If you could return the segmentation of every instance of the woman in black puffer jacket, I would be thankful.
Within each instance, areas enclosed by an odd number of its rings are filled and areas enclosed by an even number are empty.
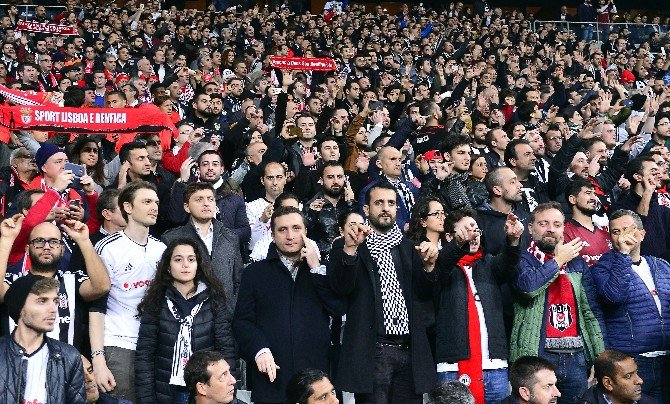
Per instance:
[[[167,404],[187,402],[188,395],[183,378],[183,369],[191,354],[201,350],[214,350],[223,353],[233,370],[235,350],[231,327],[231,318],[226,306],[223,288],[214,276],[197,243],[187,239],[177,239],[169,245],[159,262],[155,279],[137,309],[141,322],[135,359],[136,385],[136,397],[139,404],[156,403]]]

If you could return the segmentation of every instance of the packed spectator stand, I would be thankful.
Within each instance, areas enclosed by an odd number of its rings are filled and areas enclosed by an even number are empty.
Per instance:
[[[369,5],[332,0],[319,7],[301,0],[273,0],[266,4],[214,0],[195,10],[182,0],[94,3],[69,0],[64,4],[9,3],[0,14],[0,278],[0,380],[5,386],[0,403],[426,403],[670,403],[670,228],[670,18],[653,11],[625,10],[612,0],[588,1],[548,13],[496,7],[485,0],[464,3]]]

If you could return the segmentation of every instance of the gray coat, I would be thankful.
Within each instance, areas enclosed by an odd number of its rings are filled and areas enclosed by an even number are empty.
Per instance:
[[[243,267],[243,263],[240,251],[238,236],[229,229],[228,229],[219,221],[213,219],[213,240],[212,253],[207,257],[210,261],[213,273],[219,280],[223,284],[228,304],[232,314],[236,303],[238,291]],[[188,222],[183,226],[178,227],[168,231],[162,236],[162,240],[166,245],[175,240],[181,238],[185,238],[198,241],[203,251],[207,253],[207,248],[202,240],[199,236],[189,217]]]

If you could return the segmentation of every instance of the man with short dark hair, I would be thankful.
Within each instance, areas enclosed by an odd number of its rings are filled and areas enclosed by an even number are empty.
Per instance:
[[[170,197],[171,183],[169,178],[164,178],[161,173],[154,173],[152,170],[152,164],[147,147],[146,142],[136,141],[125,143],[121,148],[119,154],[119,159],[122,164],[116,185],[117,189],[122,189],[128,184],[134,182],[147,182],[152,184],[156,187],[156,191],[159,198],[159,204],[158,221],[151,229],[151,234],[157,238],[161,236],[166,229],[170,227],[170,220],[167,213]],[[175,178],[170,174],[166,172],[170,177]]]
[[[661,258],[670,248],[670,208],[658,204],[657,190],[663,185],[661,179],[662,174],[655,160],[650,156],[643,155],[630,161],[626,168],[625,176],[631,184],[630,189],[626,191],[612,204],[610,212],[615,212],[620,209],[635,211],[640,217],[648,233],[642,242],[641,251],[642,255],[652,255]]]
[[[95,247],[109,273],[112,285],[108,296],[96,304],[89,314],[92,360],[98,385],[104,392],[110,392],[120,398],[135,401],[134,382],[134,357],[139,331],[139,320],[136,316],[137,307],[154,278],[158,262],[167,246],[149,234],[150,227],[156,224],[158,213],[158,196],[154,185],[143,181],[134,181],[122,189],[118,197],[118,205],[127,224],[124,229],[108,236],[97,243]]]
[[[398,196],[396,188],[389,183],[381,183],[373,185],[366,193],[364,210],[371,226],[351,224],[344,229],[344,237],[335,241],[329,260],[328,273],[333,289],[347,300],[347,323],[345,327],[336,383],[342,390],[355,393],[357,403],[377,403],[400,402],[409,404],[422,403],[422,394],[433,388],[436,374],[424,319],[432,314],[425,303],[432,298],[432,274],[438,254],[437,247],[429,242],[423,242],[418,246],[404,237],[397,222]]]
[[[659,258],[641,253],[641,244],[647,236],[645,229],[657,224],[644,225],[640,216],[629,210],[622,209],[613,213],[610,218],[610,233],[614,249],[604,254],[597,263],[590,268],[584,280],[585,287],[592,284],[594,288],[587,288],[593,300],[597,302],[602,310],[602,321],[606,334],[606,342],[608,347],[619,350],[635,357],[640,375],[646,381],[642,388],[643,392],[661,401],[670,396],[670,387],[667,382],[670,359],[668,352],[670,346],[666,337],[670,332],[670,326],[663,321],[663,314],[670,311],[670,264]]]
[[[604,404],[608,403],[627,404],[652,404],[657,402],[641,392],[644,381],[638,373],[638,367],[634,359],[627,354],[616,350],[604,350],[596,359],[594,363],[595,377],[597,384],[591,387],[585,394],[583,398],[585,404]]]
[[[47,337],[46,334],[54,329],[57,319],[59,300],[58,292],[59,282],[55,279],[34,275],[27,275],[16,281],[7,292],[6,304],[9,315],[17,324],[17,328],[13,334],[0,340],[0,378],[4,386],[0,399],[3,403],[63,403],[86,404],[86,399],[82,362],[78,351],[69,345]],[[12,226],[14,222],[12,218],[4,220],[0,226],[2,233],[16,231]]]
[[[549,202],[549,198],[543,185],[535,174],[537,158],[529,142],[524,139],[513,139],[508,145],[505,151],[504,156],[506,166],[513,170],[521,186],[522,195],[523,199],[520,204],[519,208],[524,210],[528,214],[534,210],[539,203]]]
[[[224,288],[228,305],[232,313],[237,299],[237,295],[243,267],[239,238],[221,222],[215,219],[216,209],[216,198],[213,186],[207,182],[200,182],[187,185],[183,193],[183,208],[189,216],[186,224],[168,231],[162,237],[163,242],[168,246],[172,241],[182,238],[197,240],[210,263],[213,273],[221,282]]]
[[[186,388],[190,391],[190,402],[197,404],[244,404],[243,402],[235,398],[235,385],[237,381],[232,374],[224,356],[219,351],[201,351],[193,353],[184,369],[184,379],[186,384]]]
[[[582,248],[581,253],[582,257],[589,266],[597,263],[601,256],[612,248],[609,232],[606,227],[598,226],[593,220],[592,216],[597,212],[598,200],[595,194],[595,185],[589,181],[582,178],[576,178],[567,186],[566,193],[566,199],[568,203],[572,208],[572,217],[566,222],[564,232],[564,242],[568,242],[575,238],[579,237],[582,241]]]
[[[284,403],[289,378],[298,370],[308,368],[320,369],[324,371],[328,369],[328,349],[330,345],[329,317],[341,317],[344,311],[341,301],[332,293],[326,274],[326,267],[320,263],[318,251],[307,239],[304,218],[297,208],[283,207],[272,213],[271,230],[274,241],[271,245],[266,259],[251,264],[243,271],[233,323],[233,330],[239,345],[241,357],[251,365],[252,401],[266,403]]]
[[[324,257],[328,256],[334,239],[340,235],[337,223],[340,214],[345,211],[354,209],[354,194],[345,176],[343,166],[337,162],[329,162],[323,167],[321,175],[322,189],[311,199],[305,203],[305,216],[307,224],[307,230],[310,238],[316,241],[320,252]]]
[[[459,381],[450,381],[452,382],[440,383],[428,394],[428,404],[475,404],[475,400],[471,393],[465,385]]]
[[[287,402],[298,404],[339,404],[334,387],[325,372],[317,369],[305,369],[292,376],[286,388]]]
[[[517,359],[510,368],[509,375],[510,382],[512,389],[512,394],[501,403],[505,404],[555,404],[561,396],[561,392],[557,388],[556,366],[547,360],[534,356],[525,356]]]

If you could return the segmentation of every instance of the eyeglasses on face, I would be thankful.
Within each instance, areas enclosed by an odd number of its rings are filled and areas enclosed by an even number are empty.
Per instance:
[[[36,248],[40,249],[45,247],[47,243],[50,247],[57,248],[63,245],[63,240],[59,239],[52,239],[36,238],[31,240],[30,240],[29,244]]]

